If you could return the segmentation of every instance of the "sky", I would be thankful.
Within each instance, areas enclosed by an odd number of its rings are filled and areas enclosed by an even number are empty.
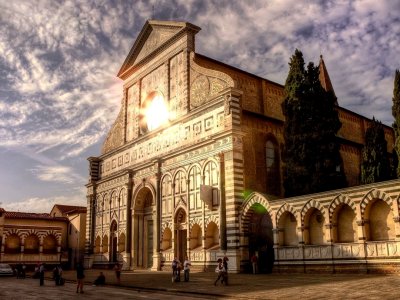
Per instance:
[[[10,211],[33,212],[49,212],[54,204],[79,205],[86,206],[85,185],[88,181],[88,156],[99,156],[102,144],[119,111],[122,97],[122,82],[116,75],[147,19],[186,21],[203,28],[196,36],[196,52],[284,85],[289,68],[288,63],[296,48],[302,51],[306,62],[312,61],[317,64],[322,53],[340,106],[370,118],[374,117],[390,126],[393,121],[391,113],[395,69],[400,69],[400,2],[396,0],[334,0],[330,1],[268,0],[214,0],[155,0],[151,1],[119,0],[75,0],[67,1],[45,0],[0,0],[0,206]]]

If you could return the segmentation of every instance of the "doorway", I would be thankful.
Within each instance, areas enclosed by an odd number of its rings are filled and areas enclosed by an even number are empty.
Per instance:
[[[184,261],[185,257],[187,254],[187,220],[186,213],[184,209],[180,208],[176,213],[175,218],[175,224],[176,228],[175,233],[175,257],[176,257],[182,262]]]
[[[117,246],[118,242],[117,231],[117,224],[115,220],[114,220],[111,225],[110,228],[110,257],[109,261],[113,263],[115,263],[118,261],[117,250],[118,252]]]
[[[255,203],[251,210],[251,215],[249,221],[249,230],[248,235],[249,239],[249,261],[254,253],[258,256],[258,269],[259,273],[271,273],[273,268],[274,258],[272,220],[269,214],[265,208],[261,204]]]

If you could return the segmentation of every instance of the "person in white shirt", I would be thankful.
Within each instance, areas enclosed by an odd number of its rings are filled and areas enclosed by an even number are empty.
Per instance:
[[[189,281],[189,277],[191,262],[188,257],[188,256],[185,257],[184,266],[184,281],[187,282]]]

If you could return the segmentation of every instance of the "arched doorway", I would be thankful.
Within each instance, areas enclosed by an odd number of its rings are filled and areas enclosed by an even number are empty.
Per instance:
[[[248,231],[248,238],[249,260],[254,253],[258,255],[258,269],[260,273],[271,273],[273,265],[274,259],[273,238],[273,234],[272,230],[273,226],[271,217],[267,210],[260,203],[256,203],[251,206],[248,212],[249,216]]]
[[[179,208],[176,212],[174,222],[175,220],[175,257],[176,257],[182,262],[183,262],[187,253],[187,216],[185,211],[183,208]]]
[[[115,220],[111,223],[110,230],[110,256],[109,261],[113,263],[117,262],[118,260],[117,250],[118,237],[117,224]]]
[[[133,223],[132,221],[133,228],[132,232],[133,252],[134,252],[133,257],[134,266],[141,268],[149,268],[153,267],[153,258],[155,246],[153,218],[154,198],[152,191],[148,187],[144,187],[139,190],[134,198],[133,205]]]

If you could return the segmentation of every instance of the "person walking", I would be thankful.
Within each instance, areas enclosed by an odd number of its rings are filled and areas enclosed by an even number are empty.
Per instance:
[[[44,281],[45,269],[44,263],[41,263],[39,268],[39,272],[40,286],[43,286],[44,285]]]
[[[172,262],[172,266],[171,264],[172,270],[172,282],[175,282],[177,278],[178,272],[178,267],[180,263],[178,259],[176,258],[178,257],[175,257]]]
[[[22,274],[21,275],[24,280],[26,277],[26,267],[25,263],[22,263],[22,268],[21,266],[22,272],[21,270]]]
[[[228,285],[228,264],[229,258],[225,255],[223,258],[223,265],[225,272],[221,283],[225,283],[225,285]]]
[[[54,269],[53,272],[53,276],[55,281],[55,285],[61,285],[62,274],[62,270],[61,265],[57,265]]]
[[[217,279],[215,280],[214,285],[216,286],[218,281],[221,279],[221,284],[223,284],[225,275],[226,275],[226,271],[224,267],[223,261],[220,257],[217,262],[218,262],[218,264],[215,270],[215,271],[218,275]]]
[[[187,255],[185,258],[185,260],[183,265],[184,269],[184,281],[187,282],[189,281],[189,277],[191,262],[188,257]]]
[[[251,258],[252,267],[253,271],[253,274],[256,274],[257,272],[257,268],[258,258],[255,252]]]
[[[114,269],[116,276],[118,286],[119,285],[120,285],[121,269],[119,265],[120,264],[115,264]]]
[[[83,265],[80,263],[78,263],[76,267],[77,280],[77,284],[76,293],[81,292],[79,293],[84,293],[83,290],[83,282],[84,278],[85,278]]]

